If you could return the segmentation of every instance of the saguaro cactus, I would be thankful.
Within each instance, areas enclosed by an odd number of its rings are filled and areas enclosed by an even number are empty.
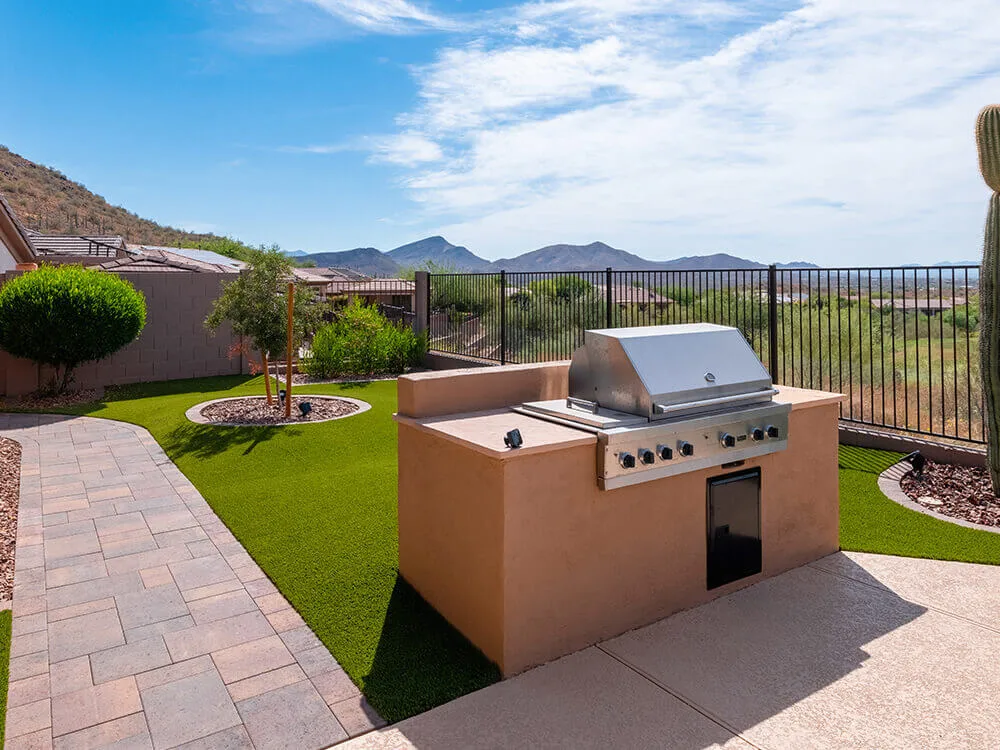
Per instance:
[[[988,461],[994,495],[1000,496],[1000,105],[989,105],[981,111],[977,120],[976,134],[981,173],[988,186],[993,192],[990,200],[985,230],[982,265],[980,276],[980,360],[981,381],[986,404],[988,437]]]

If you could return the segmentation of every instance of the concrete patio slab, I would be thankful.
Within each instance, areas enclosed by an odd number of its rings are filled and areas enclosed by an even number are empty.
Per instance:
[[[143,428],[90,418],[0,414],[0,435],[19,441],[23,449],[13,605],[14,620],[6,747],[89,747],[320,748],[383,724],[376,713],[348,714],[343,702],[362,698],[350,680],[334,683],[329,674],[341,668],[198,493]]]
[[[346,742],[348,750],[397,748],[556,747],[710,747],[805,748],[974,748],[995,746],[1000,717],[1000,673],[994,655],[1000,651],[1000,567],[853,553],[839,553],[531,671],[390,727]]]

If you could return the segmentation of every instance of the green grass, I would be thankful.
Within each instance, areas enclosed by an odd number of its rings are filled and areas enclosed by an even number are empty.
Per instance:
[[[1000,534],[963,527],[907,509],[887,498],[878,488],[877,479],[879,474],[901,458],[902,454],[870,450],[848,446],[840,446],[840,537],[842,549],[905,556],[991,564],[1000,564]]]
[[[396,407],[396,383],[391,381],[346,385],[307,386],[302,392],[345,395],[370,402],[372,410],[347,419],[299,427],[224,428],[191,424],[183,414],[188,407],[212,398],[263,393],[262,378],[228,377],[149,384],[115,389],[102,404],[73,407],[64,412],[131,422],[147,428],[330,650],[379,713],[394,722],[499,680],[499,670],[442,618],[398,576],[396,432],[391,416]]]
[[[4,746],[6,709],[9,672],[9,659],[11,639],[12,619],[12,614],[10,610],[0,612],[0,749]]]

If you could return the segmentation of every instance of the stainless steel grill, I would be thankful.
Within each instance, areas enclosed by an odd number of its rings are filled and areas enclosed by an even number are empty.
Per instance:
[[[569,373],[569,398],[526,403],[515,410],[598,434],[598,481],[602,489],[610,489],[718,465],[734,463],[786,448],[789,405],[772,401],[776,392],[768,374],[738,329],[708,323],[585,331],[584,345],[574,353]]]

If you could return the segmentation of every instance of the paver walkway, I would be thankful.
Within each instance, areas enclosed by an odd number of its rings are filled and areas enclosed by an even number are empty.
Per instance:
[[[492,748],[627,748],[752,750],[970,748],[997,748],[1000,722],[1000,567],[857,553],[838,553],[486,688],[388,728],[349,740],[343,750],[474,750]]]
[[[0,434],[20,442],[23,448],[16,560],[6,748],[127,748],[321,748],[381,724],[339,665],[145,429],[101,419],[0,414]]]

